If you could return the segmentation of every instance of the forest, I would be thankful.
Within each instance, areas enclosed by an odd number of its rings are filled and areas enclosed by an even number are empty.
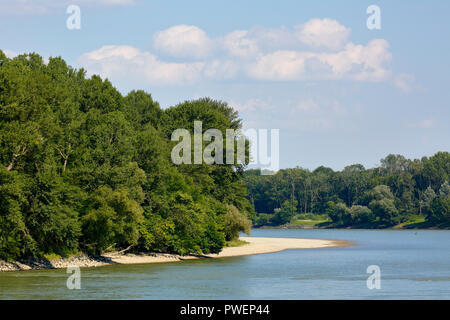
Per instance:
[[[313,171],[301,168],[283,169],[272,175],[261,175],[259,170],[247,170],[244,178],[248,187],[248,196],[257,213],[253,219],[254,225],[285,225],[296,219],[313,219],[324,216],[331,222],[324,224],[328,227],[349,227],[384,228],[400,224],[412,218],[425,220],[420,227],[450,227],[450,188],[449,184],[450,156],[449,152],[439,152],[432,156],[411,160],[401,155],[389,155],[381,160],[379,167],[367,169],[361,164],[349,165],[341,171],[335,171],[322,165]]]
[[[171,150],[176,143],[171,140],[171,133],[179,127],[193,131],[194,120],[203,121],[204,128],[216,128],[225,133],[225,129],[240,129],[241,123],[238,114],[225,103],[207,98],[184,102],[163,110],[150,94],[143,91],[131,91],[125,97],[107,80],[95,75],[87,78],[85,70],[72,68],[61,58],[51,58],[47,61],[37,54],[24,54],[10,59],[0,50],[0,259],[15,260],[52,254],[66,256],[80,252],[97,255],[107,251],[119,250],[163,252],[186,254],[218,253],[228,242],[237,238],[240,232],[249,232],[253,210],[246,196],[246,188],[242,179],[244,172],[244,164],[198,165],[174,165],[171,161]]]

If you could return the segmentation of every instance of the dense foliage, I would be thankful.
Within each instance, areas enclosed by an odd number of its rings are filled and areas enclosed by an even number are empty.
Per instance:
[[[329,168],[319,167],[314,171],[298,168],[281,170],[273,175],[260,175],[259,170],[248,170],[245,177],[248,187],[249,199],[259,214],[253,219],[256,225],[272,224],[276,225],[288,223],[296,216],[327,214],[335,226],[387,227],[406,221],[411,215],[424,215],[429,226],[450,226],[450,189],[449,185],[450,165],[450,154],[446,152],[439,152],[429,158],[425,157],[419,160],[410,160],[400,155],[390,155],[383,159],[379,167],[367,170],[360,164],[348,166],[343,170],[336,172]]]
[[[203,129],[216,128],[224,131],[228,128],[240,129],[241,123],[236,112],[224,103],[206,98],[182,103],[164,110],[145,91],[133,91],[124,97],[109,82],[95,75],[87,79],[84,70],[73,69],[60,58],[50,58],[46,64],[38,54],[21,55],[9,60],[0,50],[0,259],[14,259],[51,253],[64,255],[81,250],[93,254],[120,249],[145,250],[180,253],[218,253],[228,240],[234,240],[240,231],[249,231],[249,221],[247,217],[254,211],[246,197],[246,189],[241,180],[244,165],[174,165],[170,159],[171,149],[177,143],[170,140],[173,129],[186,128],[192,132],[194,120],[203,121]]]

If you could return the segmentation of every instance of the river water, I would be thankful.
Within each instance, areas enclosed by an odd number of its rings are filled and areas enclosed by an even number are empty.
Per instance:
[[[40,270],[0,273],[0,299],[450,299],[450,231],[418,230],[265,230],[252,230],[252,236],[314,238],[349,240],[355,243],[353,247],[322,249],[290,250],[274,253],[232,258],[208,259],[159,264],[135,265],[118,265],[81,269],[81,290],[69,290],[65,284],[69,275],[65,270]],[[380,271],[380,289],[368,289],[367,282],[368,277],[367,268],[372,265],[378,266]]]

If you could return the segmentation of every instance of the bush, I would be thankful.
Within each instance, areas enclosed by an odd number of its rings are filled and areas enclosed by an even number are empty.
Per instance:
[[[226,241],[230,241],[235,240],[239,237],[239,233],[242,232],[249,234],[251,226],[251,221],[234,206],[230,204],[227,208],[227,212],[224,217],[224,226],[223,228],[225,233],[225,237]]]
[[[374,218],[372,211],[366,206],[354,205],[349,209],[344,203],[340,203],[334,204],[334,202],[329,202],[327,211],[329,216],[335,224],[344,226],[355,225],[369,222],[373,220]]]
[[[273,221],[278,225],[289,223],[295,215],[297,211],[297,205],[298,203],[295,199],[293,203],[287,199],[282,205],[281,209],[276,212],[275,216]]]
[[[378,217],[379,221],[387,225],[393,225],[399,222],[398,217],[399,212],[396,207],[393,199],[384,198],[380,200],[372,200],[369,205],[369,207],[372,211],[375,216]]]
[[[327,212],[330,218],[335,224],[339,225],[343,225],[345,226],[351,224],[351,217],[350,210],[345,204],[340,202],[336,204],[334,202],[330,201],[327,205]]]
[[[350,209],[352,224],[361,224],[370,222],[374,220],[374,217],[372,212],[368,207],[364,206],[357,205],[353,205]]]
[[[399,215],[399,211],[397,208],[395,203],[396,199],[392,193],[389,187],[385,185],[379,185],[374,188],[368,193],[371,200],[369,204],[369,207],[372,211],[375,217],[377,217],[382,224],[389,225],[393,225],[400,222],[402,218]]]
[[[272,224],[274,216],[273,214],[259,213],[254,217],[254,221],[253,222],[255,226],[260,226]]]

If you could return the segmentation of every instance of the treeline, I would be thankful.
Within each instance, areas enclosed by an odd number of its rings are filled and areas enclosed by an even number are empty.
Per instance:
[[[174,129],[184,128],[192,132],[194,120],[203,121],[203,128],[218,128],[225,134],[225,129],[239,129],[242,124],[236,112],[225,103],[207,98],[182,103],[164,110],[145,91],[133,91],[123,97],[108,80],[102,80],[98,75],[87,78],[84,70],[72,69],[62,58],[50,58],[47,64],[38,54],[21,55],[9,60],[0,50],[0,259],[15,259],[52,253],[66,255],[81,251],[96,255],[109,250],[157,251],[183,254],[218,253],[227,241],[235,239],[242,230],[248,232],[251,224],[248,217],[254,211],[246,197],[246,189],[241,180],[244,167],[240,165],[174,165],[171,161],[171,149],[177,143],[169,140]]]
[[[428,226],[450,226],[450,188],[449,184],[450,156],[449,152],[439,152],[428,158],[410,160],[400,155],[389,155],[382,160],[379,167],[368,169],[359,164],[351,165],[338,172],[322,166],[312,171],[299,168],[281,170],[273,175],[260,175],[260,170],[247,170],[244,179],[248,185],[248,197],[258,213],[252,221],[257,225],[279,225],[288,223],[295,218],[314,218],[314,215],[327,215],[334,226],[389,227],[406,221],[415,214],[425,217]]]

